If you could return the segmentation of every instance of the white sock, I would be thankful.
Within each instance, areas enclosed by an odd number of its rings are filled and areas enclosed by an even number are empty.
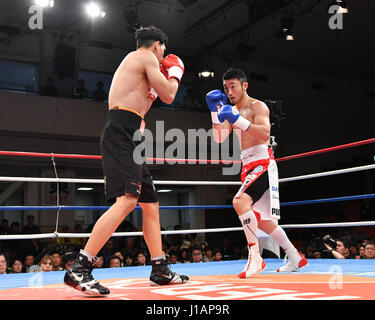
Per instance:
[[[82,249],[80,250],[80,254],[81,254],[85,255],[88,259],[89,262],[93,262],[92,261],[94,257],[95,256],[93,256],[89,253]]]
[[[160,255],[162,256],[151,257],[151,261],[162,259],[165,260],[165,255]]]
[[[258,244],[258,222],[256,217],[253,211],[251,210],[239,216],[239,218],[244,229],[245,234],[248,244]]]
[[[290,241],[287,236],[284,230],[279,226],[277,226],[274,231],[269,234],[273,240],[275,240],[285,251],[294,248],[294,246]]]

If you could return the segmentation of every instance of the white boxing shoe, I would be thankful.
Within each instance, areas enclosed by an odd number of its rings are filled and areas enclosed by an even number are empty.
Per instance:
[[[284,266],[281,267],[277,269],[277,272],[294,272],[308,265],[308,263],[307,259],[300,254],[297,250],[296,248],[294,248],[286,250],[286,257],[288,257],[288,263]]]
[[[259,273],[263,271],[266,267],[266,264],[262,258],[259,252],[259,245],[257,244],[252,244],[254,245],[249,245],[248,261],[243,271],[239,274],[238,275],[239,278],[248,278],[254,276]]]

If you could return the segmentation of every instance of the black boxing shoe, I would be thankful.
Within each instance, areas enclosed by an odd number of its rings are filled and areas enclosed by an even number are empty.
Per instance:
[[[107,295],[111,292],[106,288],[98,283],[91,274],[93,267],[93,262],[89,262],[87,257],[80,252],[72,266],[66,273],[64,279],[65,284],[88,295],[95,296],[102,296]]]
[[[149,280],[150,285],[160,285],[179,284],[183,283],[189,280],[189,277],[184,275],[180,275],[177,273],[173,272],[169,269],[167,257],[169,257],[167,255],[164,259],[162,258],[155,260],[151,261],[152,265],[152,269],[151,274]]]

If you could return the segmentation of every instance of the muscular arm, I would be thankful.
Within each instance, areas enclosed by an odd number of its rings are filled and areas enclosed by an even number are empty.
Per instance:
[[[254,116],[253,122],[250,126],[248,130],[248,133],[259,139],[264,141],[268,140],[270,136],[271,126],[269,118],[269,110],[266,105],[258,101],[253,104]]]
[[[221,143],[225,141],[232,131],[232,125],[227,121],[226,121],[221,124],[212,124],[212,128],[214,140],[217,143]]]
[[[150,53],[144,55],[144,62],[145,72],[149,82],[151,86],[157,93],[162,101],[170,105],[173,102],[178,89],[178,81],[174,78],[167,80],[164,75],[160,71],[160,67],[156,57],[150,52]]]

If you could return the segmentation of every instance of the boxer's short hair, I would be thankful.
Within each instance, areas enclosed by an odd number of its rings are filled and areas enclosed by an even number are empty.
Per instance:
[[[241,83],[247,82],[247,78],[243,70],[235,68],[229,68],[224,74],[222,78],[222,81],[230,79],[238,79]]]
[[[154,42],[158,41],[162,44],[166,44],[164,45],[167,46],[168,39],[166,34],[161,30],[153,26],[148,26],[150,27],[143,27],[139,29],[135,32],[136,46],[137,49],[141,47],[145,47],[147,48],[151,47]]]

